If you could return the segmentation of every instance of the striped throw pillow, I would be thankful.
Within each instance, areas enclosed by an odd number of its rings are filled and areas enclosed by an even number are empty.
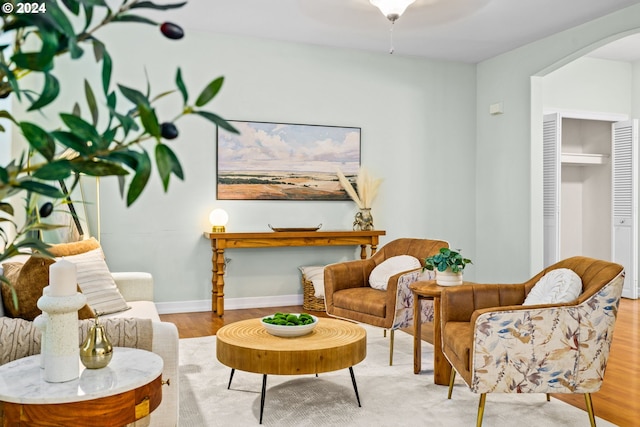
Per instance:
[[[77,281],[82,293],[86,296],[88,305],[97,313],[101,315],[114,313],[124,311],[130,309],[117,287],[104,259],[104,255],[100,247],[81,254],[62,257],[57,259],[64,259],[75,264],[77,268]]]

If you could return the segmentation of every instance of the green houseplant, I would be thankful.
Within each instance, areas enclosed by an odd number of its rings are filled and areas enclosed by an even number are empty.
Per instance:
[[[185,34],[180,26],[171,22],[156,22],[143,15],[145,11],[167,11],[183,7],[187,2],[170,3],[141,0],[45,0],[30,3],[8,0],[4,2],[0,25],[3,41],[0,45],[0,99],[9,98],[9,107],[0,107],[0,133],[12,126],[24,147],[23,153],[0,165],[0,263],[26,249],[35,249],[41,256],[48,256],[48,245],[39,238],[41,231],[59,227],[47,220],[55,207],[71,202],[70,196],[81,175],[101,177],[118,176],[122,196],[127,206],[135,202],[144,190],[155,168],[166,192],[172,176],[178,179],[184,178],[182,165],[171,147],[179,133],[176,122],[184,116],[198,116],[231,132],[238,133],[226,120],[214,113],[203,109],[220,91],[225,78],[217,77],[200,90],[197,97],[190,96],[178,65],[171,87],[159,92],[153,90],[148,79],[145,87],[138,89],[112,81],[112,72],[115,66],[106,42],[101,39],[100,30],[106,26],[140,24],[157,28],[166,39],[179,40]],[[56,58],[63,56],[75,60],[88,55],[94,56],[96,65],[92,72],[98,75],[100,84],[92,88],[89,77],[84,80],[85,99],[76,101],[71,111],[59,113],[53,124],[41,125],[39,118],[51,113],[47,107],[65,94],[65,80],[57,77]],[[157,101],[172,96],[176,113],[170,117],[156,109]],[[27,111],[15,116],[10,104],[25,103]],[[0,281],[11,286],[6,277],[0,275]],[[60,184],[65,181],[72,182],[68,189]],[[25,215],[17,215],[17,209],[25,209]]]
[[[467,264],[472,264],[471,260],[462,256],[460,252],[444,247],[439,250],[437,254],[426,258],[424,269],[436,272],[436,281],[438,285],[447,286],[462,284],[462,274]]]

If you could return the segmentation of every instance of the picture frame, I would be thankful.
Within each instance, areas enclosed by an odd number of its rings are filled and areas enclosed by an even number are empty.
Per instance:
[[[238,135],[219,128],[217,134],[217,156],[216,195],[218,200],[351,200],[340,184],[337,175],[338,169],[353,182],[356,177],[361,163],[361,127],[350,127],[232,120],[228,122],[238,130]]]

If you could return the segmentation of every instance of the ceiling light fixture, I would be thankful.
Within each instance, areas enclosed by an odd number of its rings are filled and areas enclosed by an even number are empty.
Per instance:
[[[415,0],[370,0],[370,3],[378,8],[387,19],[393,23],[403,14],[408,6],[415,2]]]
[[[369,0],[372,5],[377,7],[387,19],[391,22],[390,35],[390,43],[391,45],[389,53],[393,54],[394,50],[393,43],[393,25],[398,18],[403,14],[408,6],[415,2],[415,0]]]

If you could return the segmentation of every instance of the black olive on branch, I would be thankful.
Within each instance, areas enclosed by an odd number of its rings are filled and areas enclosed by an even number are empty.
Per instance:
[[[180,39],[184,36],[184,32],[182,28],[176,24],[169,22],[165,22],[160,25],[160,29],[163,35],[168,38],[176,40]]]
[[[39,210],[39,214],[41,218],[45,218],[49,216],[52,213],[53,209],[53,204],[50,202],[46,202],[41,206]]]
[[[161,135],[163,138],[171,140],[171,139],[175,139],[178,135],[178,131],[176,127],[173,123],[167,122],[165,122],[161,124]]]

